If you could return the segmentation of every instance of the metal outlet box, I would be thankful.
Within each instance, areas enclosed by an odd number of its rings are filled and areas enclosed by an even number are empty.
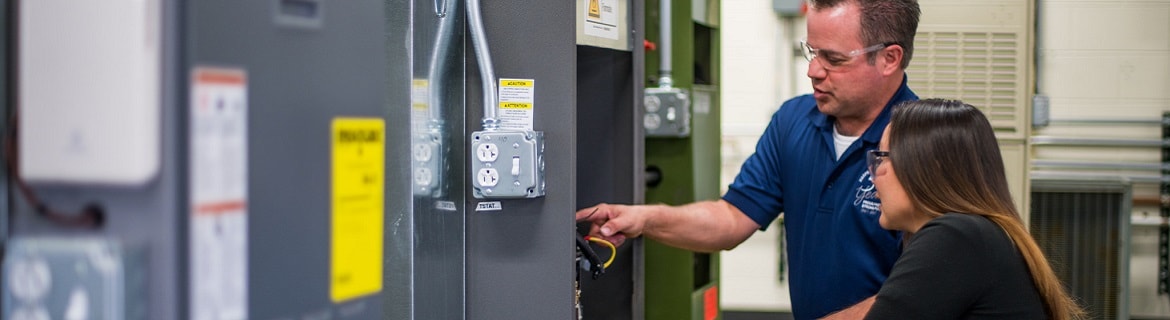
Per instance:
[[[534,131],[480,131],[472,134],[472,169],[474,189],[474,197],[479,198],[536,198],[544,195],[543,162],[541,155],[543,151],[543,133]]]
[[[690,135],[690,110],[691,102],[686,90],[675,88],[647,88],[644,102],[645,114],[643,120],[647,137],[686,137]]]

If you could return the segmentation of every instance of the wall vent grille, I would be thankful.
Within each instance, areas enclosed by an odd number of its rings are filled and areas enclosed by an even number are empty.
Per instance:
[[[1024,50],[1021,44],[1022,39],[1014,32],[921,32],[916,36],[914,56],[908,68],[909,84],[920,97],[959,99],[980,108],[988,117],[994,128],[1001,136],[1019,138],[1023,136],[1026,104],[1023,85],[1027,71],[1021,57]]]
[[[1034,237],[1049,260],[1058,276],[1072,295],[1088,310],[1088,319],[1128,319],[1129,246],[1132,197],[1129,184],[1120,182],[1034,180],[1031,197],[1030,229]]]

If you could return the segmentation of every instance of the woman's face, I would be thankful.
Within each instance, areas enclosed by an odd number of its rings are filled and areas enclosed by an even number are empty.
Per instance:
[[[877,195],[881,203],[880,208],[881,214],[879,218],[879,223],[884,229],[914,232],[922,226],[915,223],[915,215],[913,206],[895,172],[888,156],[879,158],[880,162],[872,173],[872,178],[877,191]],[[879,150],[886,151],[893,153],[898,150],[889,150],[889,139],[890,129],[888,125],[882,136],[879,146]]]

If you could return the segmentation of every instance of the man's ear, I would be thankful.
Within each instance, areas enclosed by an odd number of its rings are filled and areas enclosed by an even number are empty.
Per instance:
[[[881,63],[882,70],[883,75],[890,76],[902,73],[901,64],[904,58],[904,48],[898,44],[891,45],[884,49],[877,58]]]

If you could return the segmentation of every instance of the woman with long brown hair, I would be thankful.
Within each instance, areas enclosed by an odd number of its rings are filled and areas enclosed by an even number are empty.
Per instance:
[[[1081,319],[1085,313],[1067,293],[1038,246],[1025,227],[1013,203],[1006,178],[1004,166],[993,130],[985,116],[976,108],[961,101],[931,99],[907,102],[895,107],[879,147],[868,155],[869,167],[881,204],[879,222],[884,229],[905,231],[910,236],[904,251],[880,290],[866,319]]]

